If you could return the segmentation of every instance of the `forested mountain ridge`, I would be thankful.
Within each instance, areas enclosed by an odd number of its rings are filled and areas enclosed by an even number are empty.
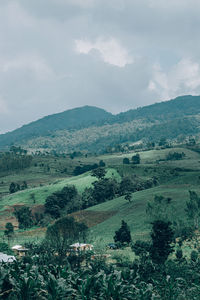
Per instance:
[[[191,115],[195,115],[200,113],[200,96],[184,95],[186,96],[181,96],[171,100],[161,102],[146,106],[135,109],[132,109],[126,112],[121,113],[115,116],[112,120],[112,122],[119,122],[121,123],[133,120],[140,119],[146,119],[146,118],[154,120],[170,120]]]
[[[133,142],[143,139],[158,141],[161,137],[170,138],[175,138],[180,135],[186,136],[200,133],[200,96],[189,96],[182,96],[172,100],[158,103],[114,115],[96,107],[86,106],[51,115],[24,126],[14,131],[0,136],[0,148],[2,149],[13,144],[22,146],[25,148],[35,150],[39,149],[41,150],[45,149],[68,152],[80,150],[100,152],[107,147],[112,146],[118,143]]]
[[[40,136],[45,136],[53,132],[60,130],[76,130],[82,128],[86,128],[103,120],[105,120],[112,116],[112,114],[107,112],[104,110],[96,107],[88,106],[83,106],[83,107],[72,109],[59,113],[47,116],[36,121],[32,122],[17,129],[11,132],[6,133],[0,135],[0,147],[7,146],[14,143],[18,143]]]

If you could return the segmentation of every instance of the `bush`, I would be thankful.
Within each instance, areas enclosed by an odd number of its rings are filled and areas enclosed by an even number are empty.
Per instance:
[[[181,260],[183,258],[183,254],[182,249],[177,249],[176,253],[174,254],[176,254],[176,258],[179,260]]]
[[[130,230],[127,224],[123,219],[121,225],[121,226],[115,233],[114,239],[115,243],[119,243],[118,242],[122,244],[122,245],[129,244],[131,241],[131,237]]]
[[[125,157],[123,160],[123,164],[129,164],[130,162],[129,158]]]
[[[198,252],[194,250],[191,252],[191,253],[190,257],[193,262],[196,262],[198,258]]]
[[[140,159],[141,161],[140,156],[138,153],[136,155],[132,156],[132,163],[135,164],[140,164]]]

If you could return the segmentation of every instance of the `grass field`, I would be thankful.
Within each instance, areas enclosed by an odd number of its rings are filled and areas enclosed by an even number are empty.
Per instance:
[[[189,197],[188,190],[193,190],[200,194],[200,154],[188,149],[180,148],[175,148],[171,149],[165,149],[145,151],[140,153],[141,161],[141,165],[122,165],[123,157],[132,157],[135,153],[124,154],[106,155],[97,157],[81,158],[75,159],[74,164],[93,163],[102,159],[106,164],[107,168],[107,177],[113,177],[120,182],[122,176],[134,174],[142,178],[147,179],[156,176],[158,177],[159,185],[153,188],[133,193],[131,204],[122,197],[116,198],[112,200],[89,208],[85,211],[74,213],[74,215],[78,220],[86,222],[90,228],[90,238],[92,243],[105,245],[113,240],[114,233],[121,226],[121,220],[125,220],[130,227],[133,241],[140,239],[148,239],[150,230],[150,223],[146,213],[146,208],[147,202],[152,200],[155,195],[161,195],[172,198],[172,204],[174,208],[174,218],[186,219],[185,210],[185,204]],[[39,186],[2,197],[0,204],[0,228],[2,234],[5,223],[12,220],[14,223],[13,210],[13,206],[18,205],[23,205],[34,206],[44,204],[46,197],[56,191],[60,190],[67,185],[75,185],[79,193],[82,193],[86,187],[90,187],[92,183],[96,178],[92,177],[89,172],[79,176],[73,177],[65,177],[56,178],[55,174],[50,176],[44,172],[38,181],[34,173],[28,174],[34,183],[34,179],[38,184],[41,179],[49,183],[43,186]],[[44,235],[45,229],[37,228],[32,228],[31,230],[23,231],[17,231],[14,243],[23,243],[26,241],[40,240]],[[186,155],[184,159],[179,161],[165,161],[166,155],[170,152],[184,152]],[[13,175],[2,177],[3,182],[9,181],[14,178]],[[23,180],[27,176],[26,172],[19,174],[18,179]],[[32,196],[33,193],[35,198],[35,203],[33,203]]]

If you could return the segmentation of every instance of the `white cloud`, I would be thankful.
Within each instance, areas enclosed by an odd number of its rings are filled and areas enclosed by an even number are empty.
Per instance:
[[[162,71],[160,65],[154,65],[153,78],[149,83],[149,90],[154,92],[159,95],[162,99],[166,99],[170,98],[175,97],[182,94],[196,94],[200,93],[200,65],[190,59],[182,59],[167,72]]]
[[[116,39],[112,38],[108,40],[107,40],[100,38],[93,42],[92,42],[88,40],[83,40],[83,39],[75,41],[76,45],[76,52],[84,54],[88,54],[93,50],[97,50],[100,54],[104,62],[113,65],[120,67],[124,67],[128,64],[132,64],[133,60],[129,55],[127,50],[122,46],[120,44]]]
[[[54,74],[52,69],[47,64],[44,59],[35,55],[23,55],[23,56],[0,62],[0,71],[7,72],[18,70],[19,72],[26,71],[33,73],[37,80],[47,80],[52,78]]]

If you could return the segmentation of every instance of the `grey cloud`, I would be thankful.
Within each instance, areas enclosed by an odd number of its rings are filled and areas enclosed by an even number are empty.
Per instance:
[[[196,0],[109,0],[8,0],[2,0],[0,4],[0,132],[10,130],[43,116],[70,108],[87,104],[102,107],[109,111],[116,112],[148,104],[184,93],[200,93],[199,77],[200,73],[200,43],[198,38],[200,25],[199,13],[200,3]],[[84,53],[76,50],[76,41],[82,40],[90,42],[92,48]],[[121,60],[111,55],[114,48],[116,53],[122,49],[123,53]],[[107,49],[113,40],[121,47],[118,47]],[[179,76],[185,71],[189,76]]]

